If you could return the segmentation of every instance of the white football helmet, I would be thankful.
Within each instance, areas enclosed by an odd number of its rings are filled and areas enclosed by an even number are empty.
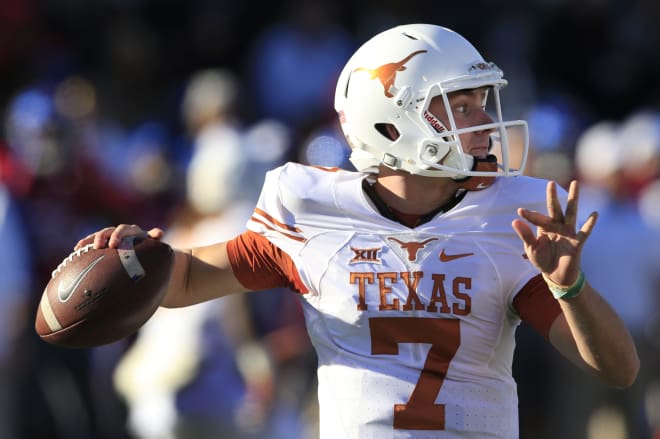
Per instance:
[[[503,121],[498,91],[507,84],[500,69],[492,63],[486,62],[472,44],[456,32],[440,26],[425,24],[401,25],[378,34],[361,46],[349,60],[340,75],[335,94],[335,106],[344,133],[352,149],[350,160],[359,171],[374,172],[381,163],[388,167],[426,176],[451,177],[458,180],[472,176],[490,177],[520,175],[524,168],[528,150],[528,131],[526,121]],[[457,130],[446,94],[454,91],[490,86],[493,99],[493,123]],[[461,133],[492,129],[489,160],[478,160],[463,151],[459,137]],[[451,126],[445,126],[427,110],[432,98],[442,95]],[[513,141],[520,146],[515,169],[510,165],[510,146]],[[383,133],[382,125],[392,124],[400,134],[394,141]],[[521,133],[512,138],[511,130]]]

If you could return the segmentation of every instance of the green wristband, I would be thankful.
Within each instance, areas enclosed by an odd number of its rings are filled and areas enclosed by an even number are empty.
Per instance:
[[[571,286],[565,287],[558,285],[551,280],[544,274],[542,274],[544,279],[546,282],[555,299],[568,299],[573,298],[579,295],[582,291],[584,287],[585,283],[585,279],[584,272],[581,270],[577,279]]]

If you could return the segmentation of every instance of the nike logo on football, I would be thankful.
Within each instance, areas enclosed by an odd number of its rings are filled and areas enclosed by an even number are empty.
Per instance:
[[[65,302],[69,300],[73,293],[85,277],[104,257],[104,255],[102,255],[92,262],[75,277],[68,285],[63,285],[61,282],[58,286],[58,297],[61,302]]]
[[[443,249],[439,256],[440,261],[443,262],[447,262],[461,258],[462,258],[474,255],[474,253],[466,253],[456,254],[450,255],[446,254],[445,250]]]

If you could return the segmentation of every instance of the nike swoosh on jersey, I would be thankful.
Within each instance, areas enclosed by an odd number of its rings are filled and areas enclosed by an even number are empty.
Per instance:
[[[474,253],[466,253],[456,254],[450,255],[446,254],[445,249],[443,249],[439,256],[440,261],[443,262],[447,262],[461,258],[462,258],[474,255]]]
[[[65,302],[69,300],[73,293],[85,277],[104,257],[104,255],[100,255],[97,259],[93,261],[83,270],[69,283],[64,286],[61,282],[58,286],[58,297],[61,302]]]

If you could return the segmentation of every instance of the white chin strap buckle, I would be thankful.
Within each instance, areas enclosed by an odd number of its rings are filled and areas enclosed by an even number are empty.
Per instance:
[[[383,164],[384,164],[390,167],[394,167],[396,166],[398,161],[396,157],[390,154],[386,153],[384,154],[383,155],[382,160]]]

